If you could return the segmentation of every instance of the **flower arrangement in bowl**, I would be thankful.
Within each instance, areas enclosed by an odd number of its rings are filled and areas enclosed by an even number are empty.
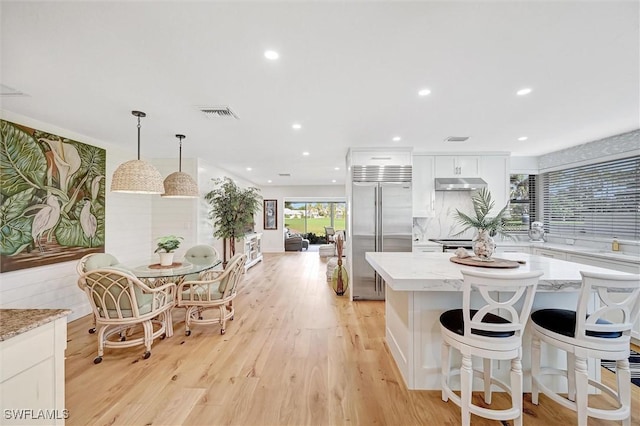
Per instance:
[[[173,264],[173,258],[174,252],[179,246],[183,237],[172,235],[166,235],[168,236],[159,237],[157,240],[157,247],[154,253],[159,253],[161,266],[169,266]]]
[[[472,201],[475,215],[468,215],[456,209],[455,217],[460,225],[464,226],[463,230],[453,236],[459,236],[469,229],[474,228],[477,230],[477,234],[473,239],[472,243],[474,254],[481,260],[490,261],[495,249],[495,243],[492,237],[498,235],[511,239],[515,238],[506,232],[504,226],[504,221],[508,206],[508,204],[503,207],[495,216],[487,216],[495,204],[488,189],[483,188],[472,196]]]

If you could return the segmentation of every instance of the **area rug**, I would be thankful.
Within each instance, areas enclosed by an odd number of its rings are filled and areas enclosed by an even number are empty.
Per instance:
[[[630,355],[629,359],[631,374],[631,382],[637,386],[640,386],[640,354],[634,350],[630,350]],[[616,361],[601,360],[601,366],[615,373]]]

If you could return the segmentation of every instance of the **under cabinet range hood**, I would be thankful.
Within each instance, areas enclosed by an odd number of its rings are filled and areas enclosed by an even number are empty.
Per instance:
[[[474,177],[470,178],[435,178],[435,190],[440,191],[468,191],[480,189],[488,186],[487,182],[480,178]]]

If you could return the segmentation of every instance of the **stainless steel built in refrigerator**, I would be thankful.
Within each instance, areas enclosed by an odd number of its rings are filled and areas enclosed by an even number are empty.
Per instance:
[[[365,166],[354,166],[353,171],[351,219],[352,233],[352,292],[354,300],[385,300],[385,283],[365,259],[365,252],[412,252],[412,206],[411,181],[411,167],[389,167],[373,172],[370,165],[364,172],[357,169]],[[370,182],[375,179],[381,180],[376,182]]]

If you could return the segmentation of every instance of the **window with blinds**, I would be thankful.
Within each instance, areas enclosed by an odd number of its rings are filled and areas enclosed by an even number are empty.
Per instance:
[[[640,239],[640,156],[550,172],[543,174],[543,213],[545,228],[548,233],[577,236],[597,236],[626,238],[636,240]]]

